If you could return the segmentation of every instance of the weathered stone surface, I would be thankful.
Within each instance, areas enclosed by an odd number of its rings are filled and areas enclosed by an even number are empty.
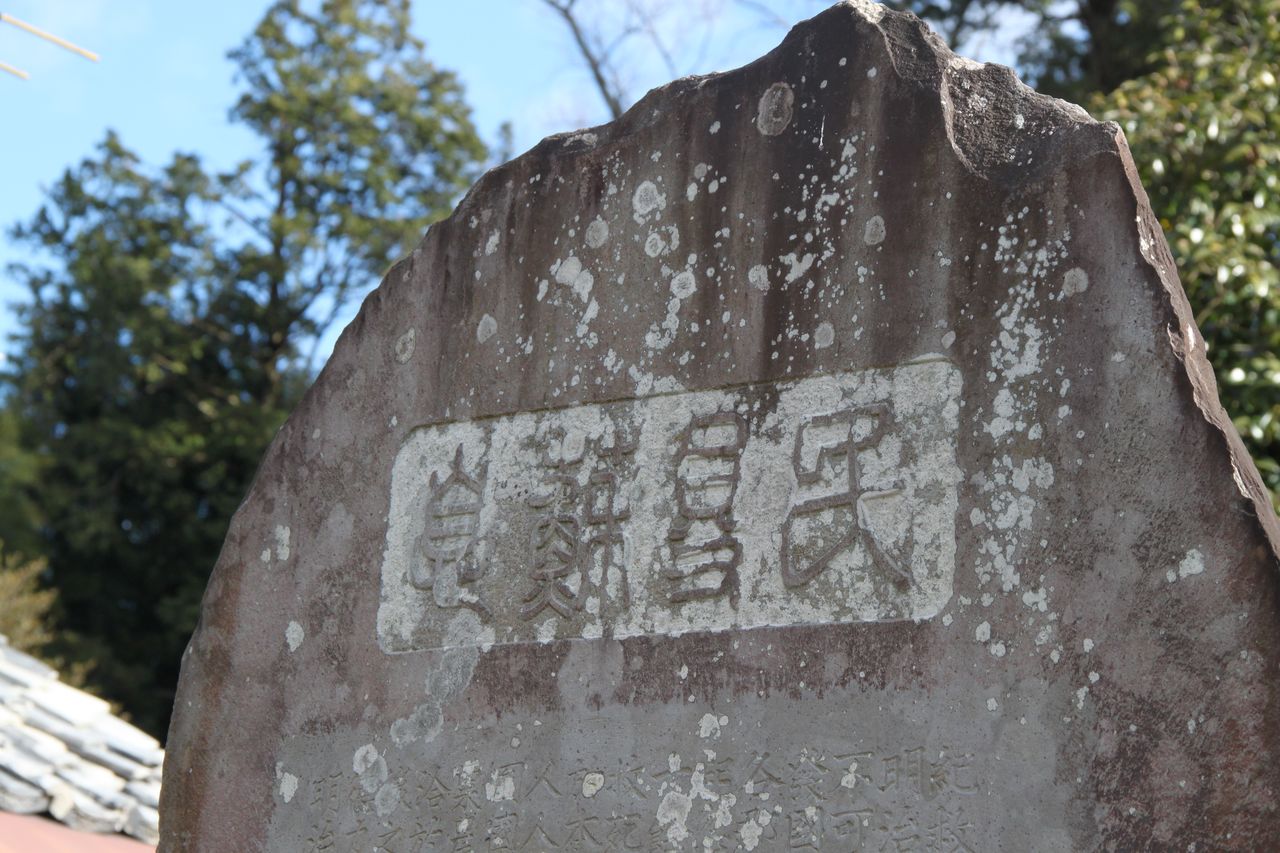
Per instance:
[[[739,849],[1259,849],[1280,833],[1276,519],[1218,401],[1199,335],[1118,128],[1023,88],[1006,69],[956,59],[916,20],[853,1],[796,28],[775,52],[732,74],[676,81],[610,125],[552,139],[488,175],[369,298],[320,378],[278,437],[231,529],[185,661],[162,793],[164,850]]]

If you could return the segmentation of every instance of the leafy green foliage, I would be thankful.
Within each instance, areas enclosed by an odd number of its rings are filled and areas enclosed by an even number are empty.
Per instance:
[[[52,650],[70,661],[95,661],[90,683],[154,733],[164,734],[182,650],[197,619],[200,597],[231,517],[253,477],[259,457],[310,378],[306,353],[346,301],[370,285],[472,181],[485,154],[456,79],[423,60],[423,45],[407,36],[408,0],[328,0],[311,16],[294,0],[280,0],[233,56],[246,87],[231,115],[261,138],[262,155],[226,175],[211,175],[194,155],[178,155],[162,169],[146,167],[112,134],[92,157],[66,172],[34,219],[14,229],[13,237],[41,251],[48,262],[14,270],[31,291],[11,373],[13,411],[22,419],[25,452],[34,454],[40,482],[34,493],[52,585],[58,592],[58,634]]]
[[[56,591],[41,588],[39,580],[46,566],[42,560],[25,561],[18,555],[5,549],[4,543],[0,540],[0,600],[5,603],[0,609],[0,634],[13,648],[29,653],[39,653],[53,637],[50,627],[50,610],[56,598]]]
[[[52,651],[73,661],[96,661],[92,682],[106,695],[120,700],[140,722],[158,731],[168,709],[181,650],[194,623],[196,607],[228,520],[248,483],[262,449],[284,416],[283,405],[261,405],[274,387],[253,329],[260,309],[223,282],[235,281],[210,227],[198,218],[215,199],[212,183],[192,158],[180,156],[157,175],[148,175],[117,139],[109,136],[96,157],[69,171],[51,191],[46,206],[32,222],[15,230],[14,237],[42,247],[54,262],[48,267],[21,270],[34,299],[20,310],[25,326],[13,381],[18,405],[41,463],[41,487],[35,492],[47,531],[45,546],[53,585],[60,591],[59,635]]]
[[[1218,379],[1221,396],[1274,495],[1280,495],[1280,3],[1275,0],[1237,0],[1208,7],[1185,0],[1161,21],[1164,46],[1148,58],[1153,71],[1091,101],[1094,113],[1123,125],[1155,210],[1168,235]]]
[[[1165,34],[1161,21],[1169,5],[1168,0],[886,0],[889,6],[915,13],[931,23],[954,49],[965,50],[968,46],[993,35],[997,29],[1011,24],[1026,31],[1016,42],[1016,64],[1022,76],[1032,82],[1039,91],[1081,103],[1097,92],[1109,92],[1124,82],[1149,72],[1153,66],[1152,53],[1162,45]]]
[[[39,457],[23,445],[22,434],[23,423],[13,406],[0,403],[0,542],[6,543],[11,553],[34,557],[42,553],[40,513],[34,495],[40,479]]]
[[[266,334],[274,344],[316,335],[354,293],[365,289],[389,264],[412,249],[429,223],[447,215],[455,198],[474,181],[487,152],[474,127],[457,78],[424,60],[424,45],[409,34],[409,0],[324,0],[318,14],[307,13],[298,0],[280,0],[270,8],[251,36],[231,54],[245,88],[230,116],[260,136],[267,156],[243,165],[227,181],[227,190],[238,196],[228,204],[256,239],[242,248],[238,259],[244,291],[266,308]]]

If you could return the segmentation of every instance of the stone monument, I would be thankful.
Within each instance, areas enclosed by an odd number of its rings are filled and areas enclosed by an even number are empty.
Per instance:
[[[1280,648],[1276,521],[1258,476],[1220,405],[1198,331],[1119,128],[1023,87],[1008,69],[954,57],[918,19],[852,0],[796,27],[773,53],[735,72],[672,82],[610,125],[551,138],[485,177],[368,298],[316,383],[277,437],[229,533],[183,666],[163,785],[162,850],[431,850],[1255,850],[1280,835]]]

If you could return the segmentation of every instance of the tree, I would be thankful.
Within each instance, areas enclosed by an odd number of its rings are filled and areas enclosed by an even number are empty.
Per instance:
[[[1164,34],[1160,22],[1169,4],[1166,0],[894,0],[887,5],[914,13],[929,21],[955,50],[967,51],[981,39],[1013,24],[1023,31],[1016,41],[1018,70],[1041,92],[1081,102],[1095,92],[1108,92],[1124,82],[1146,73],[1151,67],[1151,52],[1159,47]]]
[[[42,553],[40,538],[41,524],[39,510],[33,498],[34,491],[40,479],[39,458],[24,446],[21,434],[22,422],[13,406],[0,400],[0,541],[8,544],[10,552],[33,558]]]
[[[356,292],[362,292],[390,263],[413,248],[428,224],[448,214],[454,201],[476,179],[487,152],[475,129],[456,76],[427,62],[423,43],[409,34],[410,0],[324,0],[318,15],[302,10],[300,0],[278,0],[245,43],[230,54],[246,87],[231,115],[262,138],[264,157],[242,165],[228,186],[228,205],[256,239],[243,244],[238,261],[244,289],[263,307],[262,328],[270,353],[299,338],[315,339]]]
[[[90,686],[120,703],[139,724],[159,735],[167,726],[181,653],[198,614],[199,600],[232,514],[247,489],[261,454],[310,378],[308,350],[348,300],[373,282],[470,183],[485,155],[456,78],[425,61],[423,45],[408,35],[408,0],[325,0],[316,15],[304,11],[297,0],[279,0],[233,57],[245,88],[231,115],[259,136],[263,153],[227,175],[210,174],[195,155],[177,155],[163,168],[146,167],[112,134],[93,156],[65,173],[33,220],[13,230],[14,238],[42,251],[49,262],[15,270],[31,291],[10,379],[26,442],[41,466],[37,500],[51,585],[59,591],[57,653],[73,662],[95,660]]]
[[[0,541],[0,599],[5,603],[0,609],[0,636],[13,648],[29,653],[38,653],[49,643],[53,636],[50,630],[50,610],[56,598],[55,591],[40,588],[39,577],[46,568],[42,560],[23,561],[18,555],[5,550],[4,543]]]

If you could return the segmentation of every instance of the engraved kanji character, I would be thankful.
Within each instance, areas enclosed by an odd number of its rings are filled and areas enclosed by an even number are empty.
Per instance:
[[[486,827],[485,840],[490,849],[504,850],[513,849],[519,826],[519,815],[513,811],[504,811],[490,818]]]
[[[340,789],[344,776],[340,771],[326,776],[312,784],[307,804],[309,815],[320,815],[319,826],[310,827],[306,841],[309,848],[317,850],[332,850],[337,843],[338,824],[342,802]]]
[[[718,756],[714,758],[708,758],[704,763],[704,777],[708,788],[719,789],[731,788],[734,783],[734,763],[731,756]]]
[[[964,815],[960,804],[943,804],[939,810],[932,825],[937,841],[934,849],[947,853],[975,853],[979,849],[975,840],[971,842],[968,836],[973,830],[973,825]]]
[[[972,777],[971,756],[965,755],[952,756],[943,751],[936,762],[929,761],[929,785],[932,793],[951,792],[962,795],[969,796],[976,794],[979,789]]]
[[[469,816],[477,814],[483,807],[477,791],[469,787],[460,786],[448,794],[450,813],[457,813]]]
[[[477,541],[487,465],[474,477],[465,471],[463,447],[460,443],[456,449],[448,476],[442,481],[434,471],[429,480],[425,527],[419,539],[419,556],[410,564],[409,581],[415,588],[432,591],[436,605],[445,608],[467,607],[483,617],[490,617],[490,610],[475,594],[464,588],[482,576],[483,566],[475,557],[474,548]]]
[[[472,853],[476,848],[474,822],[471,818],[463,818],[453,827],[453,831],[449,833],[448,846],[444,849],[458,853]]]
[[[406,853],[411,849],[407,829],[400,824],[382,828],[375,835],[377,849],[386,853]]]
[[[747,770],[747,777],[743,786],[748,794],[759,795],[763,793],[770,793],[784,786],[788,769],[777,766],[776,759],[772,758],[771,753],[753,753],[753,758]]]
[[[438,774],[429,772],[425,781],[420,783],[418,787],[418,799],[429,807],[433,812],[439,810],[446,799],[451,799],[454,792],[452,787],[440,779]]]
[[[883,759],[883,784],[879,786],[881,791],[892,790],[905,783],[914,792],[923,795],[925,782],[924,753],[922,748],[912,748]]]
[[[521,799],[526,800],[531,798],[541,790],[544,796],[559,798],[561,793],[551,780],[552,769],[550,765],[546,765],[530,773],[531,780],[525,790]]]
[[[576,815],[566,821],[565,826],[570,831],[564,842],[565,848],[571,850],[601,850],[605,836],[605,827],[603,822],[599,817],[588,815]]]
[[[870,786],[874,784],[870,773],[874,756],[872,752],[865,751],[838,754],[834,758],[845,768],[838,783],[841,788],[848,790],[856,797],[860,786]]]
[[[646,840],[644,820],[639,813],[612,815],[606,819],[607,826],[606,835],[606,850],[646,850]]]
[[[881,848],[902,853],[912,853],[924,849],[924,842],[918,822],[918,818],[913,812],[897,819],[889,829],[889,837]]]
[[[537,617],[549,609],[563,619],[570,619],[584,604],[578,593],[581,588],[582,525],[579,517],[581,491],[576,472],[582,461],[582,455],[570,459],[563,429],[555,429],[551,434],[559,440],[561,451],[556,458],[543,446],[541,464],[544,469],[544,491],[527,499],[528,505],[539,513],[534,525],[531,544],[534,560],[529,576],[534,583],[524,597],[520,615],[527,620]],[[578,591],[569,585],[570,578],[578,581]]]
[[[792,785],[801,788],[814,798],[823,798],[827,793],[826,788],[830,785],[829,769],[812,754],[806,750],[802,754],[800,759],[791,770],[789,776]]]
[[[865,831],[869,828],[871,820],[875,815],[875,810],[871,808],[862,808],[841,811],[833,813],[829,822],[830,828],[834,835],[841,839],[842,847],[846,842],[851,844],[850,850],[857,850],[862,848]]]
[[[792,507],[783,525],[780,556],[782,579],[788,588],[803,586],[824,571],[835,558],[861,541],[872,564],[885,570],[900,584],[908,584],[913,580],[910,568],[881,548],[870,525],[865,502],[895,497],[902,489],[863,491],[858,453],[876,447],[887,433],[892,419],[892,409],[886,404],[877,404],[848,411],[810,417],[797,430],[793,458],[793,467],[801,490],[819,487],[836,488],[833,492],[798,501]],[[820,534],[797,536],[797,521],[804,521],[811,525],[823,513],[835,520],[829,527],[844,533],[830,533],[829,538]],[[813,468],[808,467],[804,459],[805,440],[810,439],[818,448]],[[867,436],[857,438],[857,422],[871,418],[872,426]],[[798,542],[797,539],[814,539],[818,542]],[[846,524],[841,513],[849,517]]]
[[[409,837],[412,853],[428,853],[438,849],[443,843],[444,835],[443,826],[432,818],[428,817],[425,823],[420,816],[414,821],[414,828]]]
[[[805,808],[793,810],[788,816],[788,848],[794,850],[822,850],[824,832],[823,825],[824,813],[821,807],[812,805]]]
[[[734,412],[720,412],[709,415],[694,416],[678,438],[675,487],[678,516],[672,522],[668,535],[671,563],[660,570],[661,575],[672,582],[675,588],[668,596],[673,603],[715,598],[726,594],[732,607],[737,608],[740,591],[738,570],[742,557],[742,544],[733,534],[736,528],[733,506],[741,476],[741,454],[746,445],[747,433],[746,418]]]
[[[634,766],[628,771],[622,774],[621,778],[627,789],[626,794],[631,799],[647,800],[652,796],[655,786],[651,780],[657,778],[666,773],[665,767],[659,774],[651,774],[645,766]]]
[[[533,850],[544,851],[550,849],[560,849],[561,843],[552,838],[539,820],[516,849],[523,850]]]
[[[612,444],[604,448],[598,439],[591,443],[597,458],[597,464],[589,476],[587,490],[587,523],[590,529],[588,545],[593,563],[599,557],[600,574],[598,587],[602,600],[608,594],[610,569],[616,567],[619,574],[619,597],[624,608],[630,605],[630,588],[626,562],[625,539],[622,524],[631,517],[630,505],[620,494],[620,486],[627,478],[627,468],[632,462],[638,445],[633,441],[628,442],[615,433]]]

